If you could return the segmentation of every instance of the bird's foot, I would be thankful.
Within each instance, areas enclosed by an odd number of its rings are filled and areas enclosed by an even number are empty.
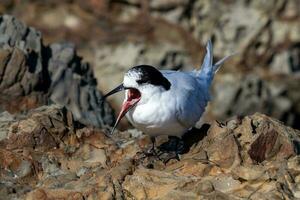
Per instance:
[[[151,148],[147,149],[149,150],[143,151],[144,158],[149,157],[154,157],[158,159],[159,160],[161,159],[159,158],[160,152],[156,150],[155,145],[155,138],[153,137],[151,138],[152,144]]]
[[[185,149],[185,145],[183,140],[177,137],[173,136],[169,136],[169,140],[158,147],[158,149],[155,148],[155,144],[154,140],[152,140],[153,144],[151,148],[146,151],[143,151],[143,158],[147,158],[151,157],[161,161],[165,164],[169,161],[173,159],[180,160],[180,154],[182,154],[183,153]]]
[[[157,161],[160,161],[164,163],[164,160],[160,158],[161,152],[154,148],[151,148],[147,150],[144,150],[138,153],[136,159],[137,163],[141,164],[148,168],[151,168],[151,166],[154,166]]]
[[[185,145],[183,140],[177,137],[173,136],[169,136],[169,140],[168,141],[164,143],[159,146],[159,150],[163,153],[167,153],[168,155],[169,156],[164,159],[164,163],[166,163],[172,159],[180,160],[179,155],[183,153],[185,149]]]
[[[155,147],[152,146],[151,148],[143,152],[145,156],[149,156],[147,157],[152,156],[158,156],[159,154],[155,148]]]

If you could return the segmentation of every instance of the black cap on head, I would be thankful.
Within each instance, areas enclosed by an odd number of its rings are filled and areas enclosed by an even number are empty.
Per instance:
[[[140,75],[138,80],[136,82],[140,85],[145,84],[145,83],[163,87],[167,90],[169,90],[171,85],[171,83],[163,76],[161,72],[154,67],[149,65],[139,65],[130,69],[128,72],[130,75],[130,72],[136,72]]]

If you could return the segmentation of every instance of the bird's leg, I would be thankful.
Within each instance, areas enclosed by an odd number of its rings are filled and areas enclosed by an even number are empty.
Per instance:
[[[157,155],[157,153],[155,149],[155,137],[151,137],[151,140],[152,144],[151,148],[147,150],[148,151],[144,153],[148,156]]]
[[[156,151],[155,146],[155,140],[156,142],[155,137],[151,137],[152,144],[152,148],[150,150],[152,154],[152,155],[156,156],[159,160],[161,160],[160,158],[161,152],[160,154]]]
[[[155,152],[155,137],[151,137],[152,147],[150,151],[153,152]]]
[[[163,152],[157,152],[157,150],[155,148],[155,137],[151,137],[152,147],[146,152],[144,152],[144,155],[147,156],[154,156],[158,159],[162,161],[162,159],[160,157]]]

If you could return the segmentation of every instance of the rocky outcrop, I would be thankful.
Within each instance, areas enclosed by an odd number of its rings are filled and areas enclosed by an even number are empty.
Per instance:
[[[64,106],[71,110],[75,118],[85,124],[100,127],[112,124],[114,119],[112,110],[106,102],[99,102],[102,96],[97,89],[97,82],[94,77],[92,69],[87,63],[83,63],[81,58],[77,56],[74,45],[66,43],[56,43],[46,46],[42,43],[42,38],[41,33],[33,28],[28,27],[12,16],[4,15],[0,17],[0,109],[12,112],[25,111],[38,106],[47,104],[51,101]]]
[[[142,134],[136,130],[130,130],[107,137],[103,130],[78,126],[71,113],[64,109],[57,106],[44,106],[32,111],[21,119],[17,119],[5,113],[0,114],[0,127],[7,132],[1,132],[0,151],[0,194],[3,199],[50,199],[54,198],[69,199],[197,199],[239,199],[243,198],[254,199],[291,199],[300,198],[300,172],[299,157],[300,131],[284,126],[281,122],[258,113],[242,118],[237,118],[223,123],[215,122],[200,129],[195,129],[185,135],[184,139],[187,145],[186,153],[182,154],[179,161],[172,159],[165,164],[155,156],[145,156],[142,152],[151,147],[151,141],[149,137]],[[165,141],[165,137],[159,137],[156,143],[161,144]]]

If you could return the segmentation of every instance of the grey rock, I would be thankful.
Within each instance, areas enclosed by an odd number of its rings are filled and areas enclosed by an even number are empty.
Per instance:
[[[8,129],[11,124],[15,121],[15,117],[6,111],[1,113],[0,114],[0,141],[6,138],[8,135],[9,130]]]
[[[248,75],[250,76],[242,77],[243,82],[239,81],[237,83],[234,77],[229,77],[223,81],[218,82],[215,87],[216,91],[214,97],[215,97],[212,103],[219,107],[215,109],[217,116],[226,116],[234,114],[243,116],[247,113],[256,112],[257,110],[268,109],[266,106],[270,104],[272,100],[270,97],[270,91],[265,82],[264,82],[256,76],[252,75]],[[223,105],[219,102],[222,101]]]
[[[21,163],[18,170],[15,173],[16,177],[18,178],[22,178],[28,176],[32,171],[32,165],[30,161],[26,160],[21,160]]]
[[[76,174],[78,177],[82,176],[88,172],[89,170],[89,168],[85,167],[81,167],[76,173]]]
[[[290,74],[299,73],[300,71],[300,48],[298,44],[296,44],[292,46],[286,51],[280,52],[278,52],[278,54],[272,61],[270,65],[272,71],[274,71],[274,73],[283,74]]]
[[[45,177],[54,176],[62,175],[66,173],[65,172],[59,168],[58,161],[54,158],[49,157],[45,156],[41,158],[41,163],[42,167]]]
[[[73,113],[75,119],[84,124],[99,127],[112,124],[114,119],[113,111],[110,107],[107,102],[100,102],[102,95],[97,89],[97,82],[94,77],[92,69],[87,63],[83,63],[77,54],[74,46],[67,43],[59,43],[43,46],[41,33],[33,28],[27,26],[13,17],[8,15],[4,15],[0,17],[0,91],[0,106],[2,110],[8,110],[12,112],[27,110],[38,106],[48,104],[50,99],[55,103],[65,106]]]
[[[244,116],[250,113],[261,112],[265,113],[285,122],[289,125],[295,127],[299,127],[298,118],[299,120],[299,111],[295,108],[298,108],[297,103],[300,99],[299,95],[292,95],[295,91],[295,85],[300,84],[300,79],[298,78],[290,79],[289,77],[283,78],[279,83],[277,78],[265,80],[261,77],[254,74],[242,75],[233,75],[227,74],[222,76],[216,83],[213,88],[213,92],[212,111],[213,115],[219,119],[223,120],[234,115]]]
[[[266,1],[252,0],[232,1],[228,2],[222,1],[213,1],[206,0],[202,1],[191,1],[187,4],[181,4],[186,11],[183,14],[178,22],[187,29],[192,31],[193,36],[204,44],[209,38],[214,38],[214,53],[220,57],[225,56],[234,52],[238,52],[241,56],[236,56],[235,61],[242,63],[243,67],[253,68],[262,67],[266,67],[272,72],[273,70],[269,63],[274,61],[281,52],[287,51],[300,41],[300,36],[299,31],[300,27],[297,18],[297,1],[278,1],[274,0]],[[285,60],[281,68],[287,68],[291,65],[289,61]],[[168,20],[162,11],[160,16]],[[296,45],[298,50],[300,46]]]
[[[93,74],[91,67],[86,63],[81,64],[81,58],[77,56],[73,45],[69,44],[57,44],[59,43],[50,45],[52,56],[49,60],[49,73],[51,77],[50,95],[50,99],[57,103],[65,106],[72,111],[75,119],[85,124],[89,124],[98,127],[102,127],[106,124],[111,125],[114,119],[111,108],[109,106],[105,101],[101,103],[99,100],[101,99],[102,95],[97,89],[97,82]]]
[[[234,179],[230,176],[223,175],[223,176],[216,177],[213,181],[213,185],[215,189],[220,191],[223,192],[227,192],[231,190],[235,190],[241,187],[241,182],[237,180]]]

